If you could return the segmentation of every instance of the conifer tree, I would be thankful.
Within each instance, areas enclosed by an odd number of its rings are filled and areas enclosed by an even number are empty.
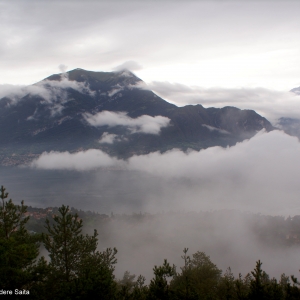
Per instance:
[[[30,218],[24,216],[27,210],[27,208],[22,200],[21,205],[15,205],[10,198],[7,202],[8,194],[5,188],[1,185],[0,194],[1,201],[0,212],[0,285],[2,289],[7,289],[9,290],[30,288],[34,281],[38,280],[37,272],[35,263],[39,253],[39,235],[33,235],[29,234],[25,227],[26,224]]]
[[[254,270],[255,271],[251,271],[253,278],[250,283],[250,286],[249,299],[258,300],[268,299],[266,293],[266,282],[264,282],[266,278],[266,273],[261,269],[262,264],[260,260],[256,261],[256,266]]]
[[[156,265],[153,269],[155,277],[151,280],[149,287],[149,291],[148,298],[146,299],[153,300],[165,300],[170,299],[170,292],[169,285],[167,279],[168,277],[172,277],[176,274],[175,266],[170,266],[170,265],[165,258],[163,265],[158,267]]]
[[[46,249],[49,253],[50,261],[50,273],[46,285],[46,289],[52,293],[58,299],[65,299],[77,297],[81,299],[99,299],[112,299],[115,288],[115,284],[113,272],[116,261],[115,256],[117,252],[116,249],[108,249],[103,252],[96,251],[97,247],[97,230],[92,236],[82,234],[82,221],[77,214],[71,214],[68,206],[63,206],[58,209],[60,215],[54,216],[54,224],[50,223],[49,219],[46,220],[46,224],[47,234],[44,234],[44,244]]]

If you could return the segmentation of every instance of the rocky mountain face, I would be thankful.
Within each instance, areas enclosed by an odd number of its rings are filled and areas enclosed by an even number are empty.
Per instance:
[[[252,136],[258,131],[264,128],[268,131],[273,129],[270,122],[252,110],[241,110],[235,107],[213,108],[205,108],[201,105],[189,105],[182,107],[178,107],[164,100],[151,91],[147,90],[144,83],[132,73],[126,70],[118,72],[93,72],[80,69],[76,69],[64,74],[53,75],[23,90],[18,96],[10,95],[0,100],[0,161],[4,164],[24,163],[24,156],[28,159],[40,154],[44,151],[68,151],[73,152],[92,148],[101,149],[112,155],[125,158],[135,154],[143,154],[155,151],[164,151],[174,148],[179,148],[183,150],[190,148],[197,150],[213,146],[229,146]]]

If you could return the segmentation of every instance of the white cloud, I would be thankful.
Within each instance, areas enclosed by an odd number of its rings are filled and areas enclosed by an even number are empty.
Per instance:
[[[133,170],[137,170],[150,173],[165,178],[181,180],[185,178],[193,182],[190,189],[184,192],[178,188],[173,197],[178,198],[173,204],[181,207],[180,197],[185,197],[185,205],[190,208],[213,209],[232,208],[265,213],[291,213],[295,214],[300,213],[300,208],[297,195],[300,191],[298,180],[300,173],[300,144],[297,138],[291,137],[278,130],[268,133],[261,132],[251,139],[242,142],[230,148],[212,147],[199,152],[193,151],[185,153],[179,150],[173,150],[162,154],[158,152],[140,156],[134,156],[129,159],[128,167]],[[203,200],[196,201],[198,192]],[[210,201],[205,202],[205,196]],[[195,183],[199,188],[193,187]]]
[[[70,88],[75,90],[81,93],[86,94],[93,97],[95,96],[95,91],[92,91],[89,87],[85,82],[81,82],[73,81],[69,80],[67,73],[61,73],[61,81],[53,80],[44,80],[37,83],[33,85],[27,86],[0,85],[0,99],[6,97],[11,100],[9,105],[15,105],[19,101],[26,95],[37,96],[43,98],[43,104],[48,105],[50,110],[51,116],[59,115],[64,108],[63,104],[71,100],[67,91],[65,90]],[[67,66],[59,66],[63,69]]]
[[[121,86],[118,84],[114,86],[112,90],[108,91],[108,93],[107,93],[109,97],[112,97],[113,96],[124,89],[124,86]]]
[[[108,132],[104,132],[101,137],[99,141],[99,143],[103,143],[112,144],[117,140],[118,140],[118,135],[114,134],[109,134]]]
[[[89,86],[84,82],[81,82],[69,80],[68,76],[64,75],[68,73],[63,73],[60,81],[54,80],[44,80],[32,86],[36,86],[41,88],[38,95],[42,96],[44,99],[50,103],[55,102],[59,100],[59,98],[66,100],[68,95],[65,90],[69,88],[73,89],[81,93],[92,96],[96,95],[94,91],[90,90]],[[30,93],[34,95],[35,90],[31,91],[29,86]]]
[[[107,125],[111,127],[120,126],[125,126],[129,129],[131,133],[136,133],[138,132],[152,134],[159,134],[162,127],[163,128],[169,126],[170,120],[169,118],[161,116],[157,116],[153,117],[147,115],[143,115],[137,118],[131,118],[124,112],[119,112],[103,111],[93,115],[86,113],[84,116],[87,122],[92,126],[103,126]]]
[[[217,131],[223,134],[230,134],[228,131],[214,127],[209,125],[203,124],[202,126],[207,128],[211,131]]]
[[[58,152],[52,151],[48,153],[44,152],[39,158],[35,160],[31,163],[31,167],[35,168],[46,169],[62,169],[83,171],[114,166],[119,164],[121,162],[115,158],[110,157],[109,155],[105,153],[100,150],[92,149],[88,149],[90,150],[75,153],[63,152]]]

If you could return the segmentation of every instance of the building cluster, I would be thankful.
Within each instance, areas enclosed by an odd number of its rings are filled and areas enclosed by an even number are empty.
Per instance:
[[[27,211],[24,215],[25,217],[30,216],[31,218],[39,220],[40,219],[46,218],[48,216],[52,215],[52,217],[54,217],[53,210],[53,208],[49,207],[51,208],[49,208],[34,210]]]
[[[39,156],[39,154],[35,154],[29,153],[30,154],[22,155],[18,155],[14,154],[10,155],[0,155],[0,165],[5,166],[10,166],[25,165],[30,163],[31,161]]]

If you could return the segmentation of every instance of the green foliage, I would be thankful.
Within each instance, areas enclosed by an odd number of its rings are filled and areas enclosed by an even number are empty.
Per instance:
[[[219,283],[218,290],[218,295],[220,299],[228,300],[232,299],[235,299],[236,293],[235,291],[235,287],[234,283],[235,279],[230,267],[225,271],[225,272],[221,279]]]
[[[251,279],[251,275],[249,274],[247,274],[243,279],[241,274],[239,274],[239,278],[234,281],[235,290],[235,294],[236,298],[233,299],[235,299],[242,300],[247,299],[248,296]]]
[[[176,273],[175,267],[173,264],[172,268],[165,258],[163,265],[158,267],[156,265],[153,270],[155,276],[151,281],[149,287],[149,291],[148,298],[146,299],[157,300],[155,299],[165,300],[170,299],[171,295],[168,282],[167,279],[169,277],[173,277]]]
[[[211,262],[210,257],[203,252],[197,252],[193,255],[192,260],[187,254],[187,247],[184,251],[184,256],[181,257],[185,260],[185,265],[182,269],[182,272],[175,276],[171,283],[171,287],[179,294],[181,299],[213,299],[216,297],[218,284],[221,278],[221,273],[222,271],[217,268],[216,265]]]
[[[283,289],[284,297],[285,295],[284,299],[294,300],[299,299],[300,299],[300,292],[298,280],[292,274],[291,279],[293,283],[292,286],[289,277],[284,274],[282,274],[280,283]]]
[[[81,235],[82,225],[82,221],[78,219],[77,215],[74,216],[68,213],[68,207],[62,206],[59,210],[60,216],[55,216],[54,219],[55,223],[51,226],[48,218],[46,221],[46,228],[49,233],[44,235],[44,244],[49,254],[51,261],[50,265],[57,274],[60,280],[68,282],[72,280],[76,277],[79,266],[82,260],[86,258],[90,253],[96,250],[97,243],[96,232],[90,237]]]
[[[63,206],[58,209],[60,215],[54,217],[54,224],[51,225],[47,218],[46,225],[47,233],[43,235],[43,239],[46,250],[49,252],[50,261],[49,266],[49,272],[45,287],[53,295],[58,299],[99,299],[112,299],[115,293],[115,283],[113,274],[117,250],[110,248],[103,252],[96,251],[97,247],[97,234],[96,229],[91,236],[82,234],[82,220],[79,219],[77,214],[70,214],[68,206]]]
[[[25,226],[28,220],[28,217],[24,217],[27,208],[22,200],[21,205],[15,205],[10,198],[7,202],[8,194],[3,186],[1,186],[0,197],[2,201],[0,209],[0,285],[2,289],[23,289],[31,286],[33,280],[39,280],[35,263],[39,253],[39,235],[30,235],[25,228]]]
[[[250,285],[249,299],[258,300],[268,299],[266,295],[266,285],[268,282],[268,277],[264,271],[262,271],[261,266],[262,264],[259,259],[256,264],[256,268],[251,273],[253,277],[253,281],[252,279]]]

